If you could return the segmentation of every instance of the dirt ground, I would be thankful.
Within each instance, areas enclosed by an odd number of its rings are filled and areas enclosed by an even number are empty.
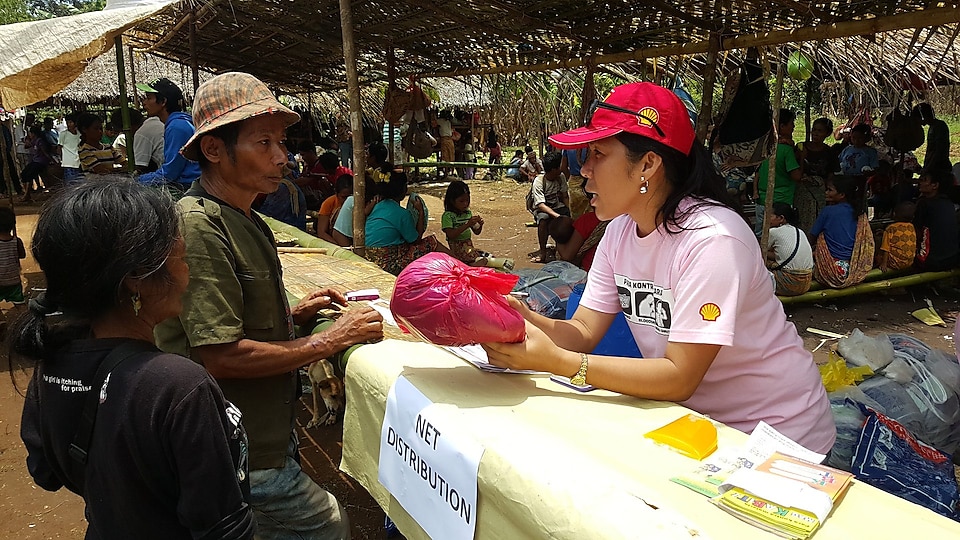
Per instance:
[[[953,323],[960,299],[960,290],[941,284],[936,287],[922,286],[866,296],[785,308],[790,320],[794,322],[808,349],[812,350],[820,344],[820,337],[807,331],[810,327],[843,334],[859,328],[869,335],[881,332],[909,334],[936,348],[953,351]],[[82,500],[66,491],[50,493],[34,486],[26,470],[24,449],[19,437],[19,421],[23,400],[13,387],[7,373],[7,360],[0,360],[0,484],[0,538],[41,539],[78,539],[83,537],[85,526]],[[383,512],[358,483],[338,470],[341,454],[341,424],[304,429],[309,414],[304,408],[299,416],[303,463],[305,470],[344,504],[353,524],[354,539],[383,539]],[[537,248],[536,229],[524,225],[531,218],[524,209],[524,199],[528,186],[509,181],[471,181],[472,210],[486,219],[483,234],[474,239],[475,245],[498,256],[514,258],[518,268],[539,266],[529,262],[527,254]],[[445,184],[419,184],[413,188],[424,196],[430,210],[429,232],[439,234]],[[925,306],[924,297],[931,299],[941,315],[948,320],[948,327],[925,326],[909,314]],[[30,239],[38,207],[18,207],[18,230],[21,237]],[[28,288],[42,287],[42,278],[35,263],[29,256],[24,265]],[[25,388],[29,373],[17,366],[14,374],[21,388]],[[826,361],[828,347],[833,341],[813,354],[818,362]],[[16,315],[14,311],[5,314],[8,319]]]

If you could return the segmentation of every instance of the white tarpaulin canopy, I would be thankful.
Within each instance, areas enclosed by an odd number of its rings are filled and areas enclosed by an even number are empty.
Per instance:
[[[127,1],[115,7],[112,1],[105,10],[65,17],[0,26],[0,86],[0,106],[6,109],[18,108],[44,100],[64,88],[80,75],[89,60],[102,54],[112,47],[116,36],[170,4],[170,0],[148,0],[133,7],[124,7],[132,2]]]

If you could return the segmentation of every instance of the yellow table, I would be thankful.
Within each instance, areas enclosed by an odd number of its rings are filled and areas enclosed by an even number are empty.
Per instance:
[[[359,349],[352,357],[346,372],[347,409],[344,424],[342,469],[360,482],[375,498],[409,540],[428,537],[377,480],[380,433],[388,392],[397,377],[403,375],[440,408],[436,413],[443,421],[468,426],[485,451],[479,467],[477,539],[511,540],[533,538],[577,539],[660,538],[777,538],[773,535],[740,521],[711,504],[708,499],[667,479],[694,469],[697,462],[654,444],[642,435],[690,412],[677,404],[638,399],[600,390],[582,394],[554,383],[543,375],[516,375],[484,373],[447,352],[427,344],[389,340]],[[855,482],[815,536],[815,540],[870,538],[960,538],[960,524],[862,483]],[[748,436],[729,427],[719,429],[719,447],[743,444]]]

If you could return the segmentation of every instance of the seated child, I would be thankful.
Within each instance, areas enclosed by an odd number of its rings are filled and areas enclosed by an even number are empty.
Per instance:
[[[9,207],[0,207],[0,300],[6,300],[18,305],[25,302],[20,272],[21,271],[20,260],[26,258],[26,253],[22,240],[14,234],[16,220],[14,210]]]
[[[879,159],[877,150],[867,145],[871,138],[871,127],[866,124],[859,124],[851,130],[849,138],[850,144],[841,151],[839,158],[842,173],[847,176],[863,176],[879,168]]]
[[[524,155],[522,150],[517,149],[515,153],[509,164],[510,166],[506,172],[506,176],[515,180],[520,181],[520,166],[523,162]]]
[[[827,206],[822,210],[809,234],[811,239],[816,239],[816,247],[814,253],[814,278],[823,285],[835,288],[842,288],[861,282],[872,267],[874,254],[874,241],[867,216],[863,210],[861,193],[858,186],[857,177],[838,175],[827,181],[825,195]]]
[[[876,265],[881,271],[906,269],[912,266],[917,250],[917,241],[916,229],[911,222],[914,216],[915,204],[908,202],[904,202],[897,205],[893,214],[895,221],[884,229],[877,255]]]
[[[917,203],[913,222],[917,233],[917,251],[915,266],[925,271],[936,271],[952,269],[960,263],[960,246],[958,246],[958,227],[954,205],[947,196],[952,185],[952,174],[949,169],[924,170],[921,175],[919,183],[920,198]]]
[[[512,259],[503,259],[492,257],[489,253],[476,249],[472,242],[472,234],[478,234],[482,232],[484,222],[481,216],[473,214],[470,208],[470,192],[466,182],[455,180],[449,184],[444,197],[444,212],[441,219],[441,227],[448,240],[451,253],[458,259],[472,266],[485,266],[512,270],[514,263]]]
[[[552,220],[549,227],[550,236],[554,238],[557,244],[557,254],[559,259],[570,262],[577,265],[586,271],[590,270],[597,246],[609,221],[600,222],[592,209],[575,220],[565,216]]]
[[[808,292],[812,281],[813,267],[813,258],[812,249],[806,236],[797,226],[799,219],[798,211],[786,203],[778,202],[773,205],[770,223],[767,263],[775,284],[776,295],[794,296]]]
[[[562,158],[561,154],[557,152],[551,152],[544,155],[543,166],[543,172],[535,177],[528,196],[527,203],[528,210],[533,214],[538,230],[539,256],[533,258],[531,262],[549,263],[546,246],[549,236],[549,225],[553,220],[562,216],[570,216],[568,188],[566,179],[560,170]]]

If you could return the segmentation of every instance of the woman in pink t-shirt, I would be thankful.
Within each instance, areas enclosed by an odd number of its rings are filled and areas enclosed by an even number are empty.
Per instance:
[[[549,137],[560,148],[588,148],[588,159],[582,169],[599,220],[612,219],[598,247],[579,308],[569,322],[538,316],[514,298],[511,302],[527,320],[527,339],[519,344],[485,344],[491,363],[505,367],[548,371],[599,387],[633,396],[677,402],[745,432],[751,432],[761,420],[813,451],[828,453],[837,433],[816,365],[773,292],[757,241],[717,174],[703,145],[697,141],[684,105],[672,92],[650,83],[634,83],[615,88],[605,102],[594,102],[584,127]],[[624,313],[644,359],[610,357],[588,354],[602,338],[619,310]]]

